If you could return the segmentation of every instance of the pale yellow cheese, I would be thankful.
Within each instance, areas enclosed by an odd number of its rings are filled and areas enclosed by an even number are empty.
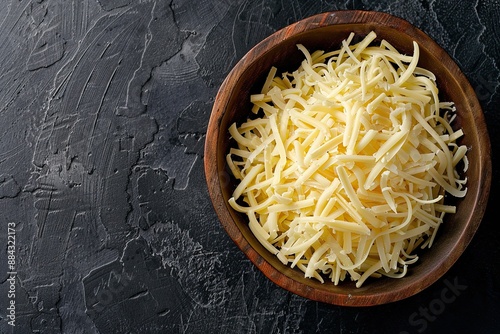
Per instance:
[[[439,101],[434,73],[418,67],[419,46],[413,42],[413,55],[402,55],[385,40],[375,44],[376,34],[372,31],[359,43],[351,45],[355,35],[351,33],[338,50],[309,52],[303,45],[297,45],[305,58],[295,72],[279,74],[274,66],[270,71],[260,93],[251,96],[252,110],[257,115],[239,125],[231,124],[229,132],[235,143],[227,156],[228,167],[239,182],[228,202],[235,210],[247,214],[250,229],[258,240],[283,263],[302,270],[305,276],[323,281],[327,277],[335,284],[349,277],[359,287],[370,277],[404,277],[409,267],[418,260],[416,248],[431,246],[445,214],[455,214],[456,207],[444,203],[445,192],[457,197],[466,196],[466,180],[455,167],[462,165],[464,173],[468,169],[467,148],[456,143],[464,134],[461,129],[453,130],[454,108],[452,103]]]

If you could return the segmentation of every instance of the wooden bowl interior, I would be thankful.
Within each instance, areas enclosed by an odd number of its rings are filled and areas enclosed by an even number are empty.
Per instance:
[[[277,32],[251,50],[236,66],[221,87],[215,103],[207,138],[205,159],[207,178],[213,202],[222,224],[230,236],[242,250],[265,275],[282,287],[305,297],[333,304],[365,306],[389,302],[408,297],[420,291],[432,283],[445,273],[463,251],[479,225],[487,199],[489,188],[488,168],[489,164],[489,142],[481,109],[470,85],[451,58],[439,46],[423,33],[402,20],[391,17],[397,24],[382,25],[374,22],[340,23],[329,25],[323,22],[323,27],[314,20],[301,23],[293,29]],[[245,121],[250,114],[250,95],[259,92],[271,66],[276,66],[279,72],[292,70],[298,67],[304,56],[295,45],[301,43],[310,50],[335,50],[353,31],[360,39],[373,30],[377,33],[377,40],[386,39],[402,53],[413,54],[413,39],[420,44],[420,66],[432,71],[436,75],[442,101],[454,101],[457,109],[457,119],[453,125],[457,128],[462,128],[465,134],[461,142],[469,147],[468,157],[470,164],[466,175],[468,179],[468,195],[463,199],[450,199],[458,208],[456,215],[449,215],[440,229],[432,249],[419,252],[420,260],[410,268],[407,276],[401,279],[370,279],[360,288],[356,288],[352,282],[344,282],[336,286],[329,282],[322,283],[304,277],[302,272],[284,265],[258,242],[249,229],[247,217],[234,211],[227,203],[236,185],[227,167],[225,158],[232,143],[227,130],[232,123]],[[211,130],[215,138],[209,138]]]

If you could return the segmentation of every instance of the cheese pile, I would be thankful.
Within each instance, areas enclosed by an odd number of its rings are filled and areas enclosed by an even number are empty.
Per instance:
[[[342,42],[341,48],[332,52],[315,51],[311,54],[303,45],[297,45],[305,57],[297,71],[277,75],[277,69],[272,67],[260,94],[251,95],[254,115],[241,125],[231,124],[229,131],[235,143],[227,156],[227,164],[239,183],[229,201],[234,210],[247,214],[250,229],[261,243],[284,263],[302,270],[306,277],[313,277],[322,282],[327,277],[336,284],[348,277],[360,287],[369,276],[403,277],[407,271],[407,266],[417,261],[416,247],[430,247],[445,214],[455,212],[455,207],[443,204],[445,192],[459,198],[466,195],[466,179],[460,177],[456,169],[460,161],[467,170],[466,147],[458,145],[457,141],[463,134],[462,130],[454,131],[451,126],[455,114],[453,103],[439,101],[436,79],[433,73],[417,66],[419,55],[418,43],[413,42],[413,56],[403,55],[385,40],[375,44],[376,34],[372,31],[361,42],[351,45],[354,34]]]

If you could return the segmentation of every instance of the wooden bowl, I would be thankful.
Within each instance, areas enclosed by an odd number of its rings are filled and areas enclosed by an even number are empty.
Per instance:
[[[487,203],[491,180],[490,143],[482,111],[474,90],[456,64],[444,50],[423,32],[404,20],[384,13],[365,11],[335,11],[312,16],[279,30],[252,48],[234,67],[221,86],[215,101],[207,130],[204,162],[209,194],[222,225],[232,239],[253,263],[271,280],[283,288],[306,298],[331,304],[353,306],[367,306],[387,303],[403,299],[419,292],[440,278],[455,262],[470,242],[480,223]],[[354,31],[358,35],[365,35],[374,30],[379,39],[386,39],[402,53],[413,54],[412,41],[416,41],[420,48],[420,66],[435,73],[442,100],[454,101],[457,109],[457,119],[453,125],[462,128],[465,134],[461,142],[469,148],[468,157],[470,165],[466,175],[468,179],[468,192],[465,198],[456,200],[457,214],[447,216],[431,249],[419,252],[419,261],[409,268],[407,275],[400,279],[386,278],[370,279],[360,288],[356,288],[353,282],[347,280],[336,286],[327,280],[324,284],[312,279],[304,278],[303,272],[284,265],[258,242],[250,230],[246,216],[234,211],[227,202],[235,187],[235,182],[226,166],[225,158],[230,146],[228,127],[235,121],[240,122],[246,118],[250,111],[249,95],[259,91],[271,66],[276,66],[280,72],[297,68],[303,56],[296,46],[299,42],[311,50],[333,50],[339,48],[341,41]]]

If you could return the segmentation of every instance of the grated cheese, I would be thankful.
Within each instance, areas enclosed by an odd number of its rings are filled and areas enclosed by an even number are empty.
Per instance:
[[[335,284],[349,277],[359,287],[370,277],[386,276],[396,278],[405,277],[409,266],[418,260],[415,250],[419,247],[430,247],[445,214],[454,214],[457,208],[444,204],[445,192],[458,198],[466,195],[466,179],[461,178],[455,167],[462,161],[465,173],[468,166],[467,148],[456,143],[464,134],[461,129],[454,131],[451,124],[455,117],[453,103],[439,101],[435,75],[428,70],[418,67],[419,45],[413,42],[413,56],[401,54],[385,40],[375,45],[376,34],[372,31],[359,43],[352,45],[354,34],[342,42],[341,49],[330,52],[316,51],[311,54],[303,45],[296,46],[305,56],[298,70],[280,75],[275,67],[270,70],[260,93],[251,96],[255,117],[239,125],[231,124],[229,132],[235,143],[227,156],[227,165],[239,183],[228,203],[235,209],[248,215],[250,229],[262,245],[284,263],[302,270],[306,276],[323,282],[326,276]]]

